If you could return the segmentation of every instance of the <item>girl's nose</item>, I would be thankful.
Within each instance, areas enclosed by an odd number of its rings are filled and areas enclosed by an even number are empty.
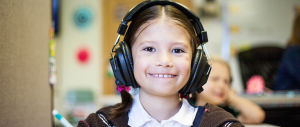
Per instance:
[[[217,83],[219,88],[224,89],[226,86],[226,84],[220,79]]]
[[[163,54],[157,54],[157,59],[155,63],[155,66],[161,66],[165,68],[168,67],[173,67],[172,59],[170,54],[166,53],[161,53]]]

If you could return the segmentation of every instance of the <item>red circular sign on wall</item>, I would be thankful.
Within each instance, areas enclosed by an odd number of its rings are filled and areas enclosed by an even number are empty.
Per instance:
[[[90,52],[88,48],[80,48],[77,53],[77,58],[79,62],[84,64],[88,62],[90,58]]]

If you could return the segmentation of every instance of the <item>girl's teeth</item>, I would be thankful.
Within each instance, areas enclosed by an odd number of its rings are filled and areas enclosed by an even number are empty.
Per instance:
[[[173,75],[169,75],[157,74],[151,74],[155,77],[165,78],[172,77],[173,77]]]

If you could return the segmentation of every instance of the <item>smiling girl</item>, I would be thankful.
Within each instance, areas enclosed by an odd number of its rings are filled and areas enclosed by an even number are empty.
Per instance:
[[[107,107],[101,109],[95,113],[90,114],[88,118],[79,122],[77,126],[115,126],[149,127],[166,126],[170,127],[211,126],[244,126],[239,122],[233,116],[221,109],[210,104],[198,107],[191,106],[185,99],[179,99],[179,91],[186,85],[190,78],[192,61],[198,46],[200,45],[200,39],[196,36],[194,26],[183,12],[171,5],[155,5],[145,9],[132,21],[124,38],[130,47],[133,61],[133,71],[135,80],[140,87],[139,93],[132,99],[130,95],[122,85],[118,87],[122,97],[122,103]]]

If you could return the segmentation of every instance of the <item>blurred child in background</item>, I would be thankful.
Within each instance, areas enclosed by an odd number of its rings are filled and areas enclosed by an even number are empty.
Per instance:
[[[203,87],[204,91],[197,95],[196,98],[196,105],[201,106],[205,105],[206,103],[210,103],[221,107],[232,114],[233,115],[241,122],[247,124],[251,124],[260,123],[264,121],[265,115],[264,111],[256,104],[244,98],[240,97],[236,95],[235,91],[230,88],[231,80],[231,75],[230,68],[227,62],[226,62],[220,58],[215,56],[212,57],[213,66],[207,82]]]

